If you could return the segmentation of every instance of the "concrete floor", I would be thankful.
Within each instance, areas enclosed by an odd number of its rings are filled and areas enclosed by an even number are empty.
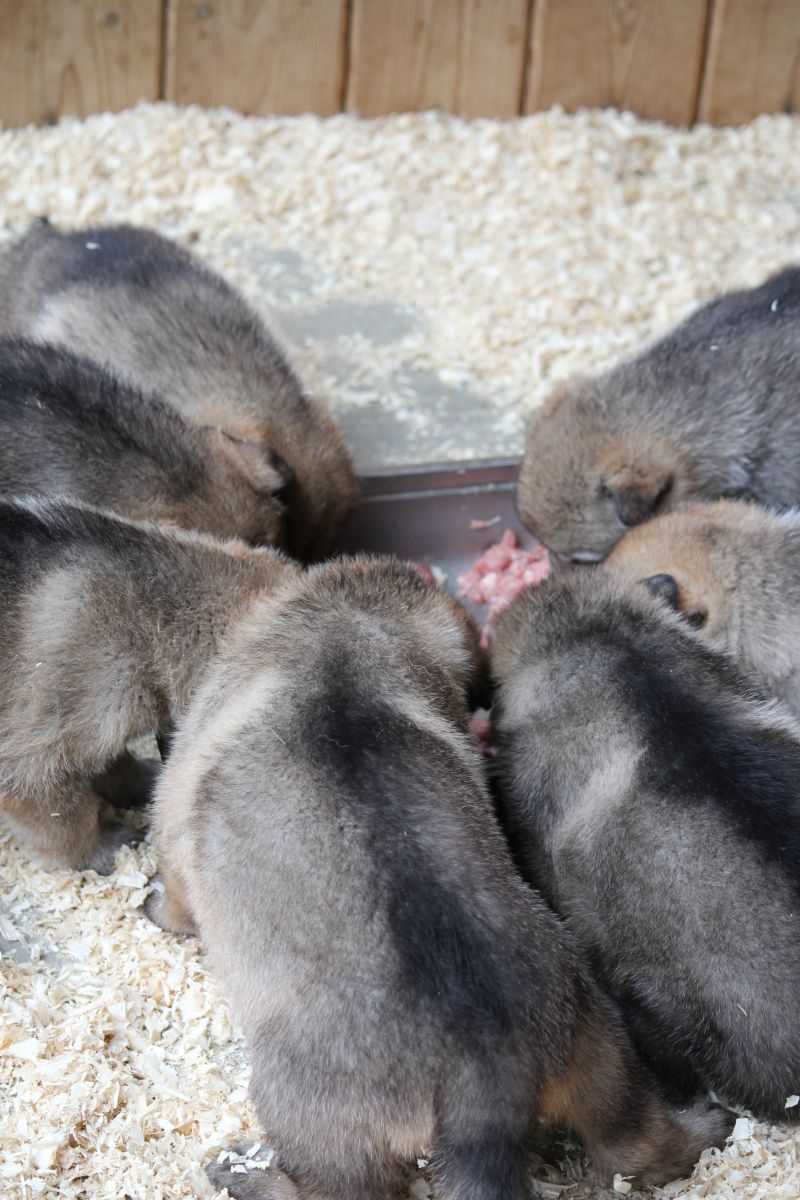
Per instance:
[[[426,314],[412,306],[385,299],[318,298],[313,271],[296,250],[270,248],[255,233],[245,239],[241,234],[231,239],[231,250],[238,256],[246,252],[251,282],[247,296],[265,319],[282,334],[303,377],[327,399],[347,439],[359,472],[394,466],[512,456],[521,453],[522,413],[499,413],[488,396],[480,394],[454,372],[436,372],[418,362],[418,350],[427,341]]]

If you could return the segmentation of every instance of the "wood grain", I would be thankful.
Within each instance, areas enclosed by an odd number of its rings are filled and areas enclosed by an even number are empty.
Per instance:
[[[162,0],[0,0],[0,122],[7,126],[50,123],[63,114],[85,115],[106,110],[118,111],[142,99],[158,98],[162,19]]]
[[[525,111],[531,112],[559,103],[571,112],[581,107],[613,106],[678,125],[690,124],[694,120],[700,83],[708,7],[707,0],[536,0],[532,25]]]
[[[347,97],[347,109],[368,116],[392,112],[438,108],[468,116],[511,117],[519,113],[525,65],[525,41],[529,7],[529,0],[353,0]]]
[[[800,0],[714,0],[708,50],[699,109],[699,119],[715,124],[737,124],[746,122],[760,113],[800,109]]]
[[[168,0],[168,44],[166,74],[166,97],[180,103],[198,103],[207,106],[224,105],[248,114],[294,114],[309,112],[325,115],[338,111],[341,107],[348,0]]]

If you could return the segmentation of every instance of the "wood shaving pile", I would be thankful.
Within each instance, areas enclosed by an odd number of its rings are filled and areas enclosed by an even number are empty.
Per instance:
[[[234,1028],[217,985],[204,968],[196,939],[179,939],[157,929],[138,912],[156,864],[150,846],[121,850],[114,875],[40,870],[7,838],[0,841],[0,1195],[17,1200],[194,1200],[213,1196],[201,1165],[230,1142],[258,1140],[260,1129],[245,1094],[249,1072],[242,1035]],[[704,1197],[737,1200],[795,1200],[800,1193],[799,1132],[742,1119],[724,1151],[706,1151],[692,1178],[655,1191],[657,1197],[692,1200]],[[535,1193],[550,1200],[619,1195],[628,1185],[619,1179],[614,1191],[598,1187],[576,1149],[568,1158],[557,1154],[557,1165],[542,1164],[536,1172]],[[411,1184],[411,1200],[425,1200],[429,1192],[423,1177]]]
[[[469,122],[438,114],[406,114],[364,122],[351,117],[246,118],[225,110],[143,105],[125,113],[0,134],[0,243],[43,212],[65,226],[109,220],[143,221],[194,244],[198,252],[242,287],[263,314],[277,316],[309,381],[331,400],[363,463],[517,452],[526,408],[541,401],[557,379],[606,363],[667,326],[719,289],[756,284],[772,270],[800,257],[800,119],[787,115],[765,116],[742,128],[678,130],[610,111],[565,115],[557,110],[506,123],[486,120]]]
[[[524,411],[573,370],[597,367],[663,329],[718,289],[756,284],[766,273],[800,257],[800,119],[766,116],[741,129],[679,131],[611,112],[566,116],[556,111],[506,124],[423,114],[360,122],[353,118],[248,119],[229,112],[144,104],[128,113],[0,134],[0,245],[44,212],[63,226],[122,220],[146,223],[185,241],[242,288],[265,315],[277,315],[303,372],[331,401],[364,462],[373,454],[397,461],[519,451]],[[260,1133],[246,1098],[247,1058],[218,989],[202,965],[198,943],[165,935],[136,913],[155,865],[150,847],[123,851],[114,876],[42,871],[6,839],[0,841],[0,1194],[10,1200],[184,1200],[212,1195],[200,1165],[228,1142],[255,1140]],[[725,1151],[706,1153],[692,1178],[656,1192],[661,1197],[793,1200],[800,1194],[798,1135],[790,1128],[740,1121]],[[575,1154],[537,1171],[537,1191],[546,1198],[626,1195],[627,1181],[599,1190]],[[426,1196],[425,1179],[417,1179],[411,1195]]]
[[[234,1030],[217,985],[201,964],[197,940],[182,940],[163,933],[136,911],[147,893],[147,880],[155,868],[150,847],[121,851],[116,872],[109,877],[69,871],[46,872],[30,865],[28,858],[5,838],[0,845],[0,946],[2,950],[2,1014],[0,1022],[0,1196],[120,1200],[168,1200],[211,1195],[201,1164],[231,1141],[250,1139],[258,1132],[245,1094],[249,1072],[241,1035]]]

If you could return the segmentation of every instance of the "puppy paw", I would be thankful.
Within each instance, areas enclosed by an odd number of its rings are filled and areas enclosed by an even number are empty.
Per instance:
[[[298,1200],[298,1189],[288,1176],[275,1165],[275,1152],[257,1143],[253,1146],[237,1145],[230,1146],[205,1168],[207,1176],[215,1188],[219,1190],[226,1188],[233,1200]]]
[[[141,831],[137,830],[132,826],[122,823],[109,824],[101,825],[97,844],[85,863],[81,864],[83,869],[91,869],[102,875],[111,874],[115,868],[116,852],[124,845],[130,845],[137,844],[142,838]]]
[[[141,907],[141,911],[146,917],[160,928],[170,933],[197,936],[198,929],[190,913],[170,895],[169,890],[165,888],[161,875],[157,873],[150,881],[153,889]]]

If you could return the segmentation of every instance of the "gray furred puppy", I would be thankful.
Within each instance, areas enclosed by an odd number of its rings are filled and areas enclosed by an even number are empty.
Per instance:
[[[605,556],[627,529],[687,501],[736,497],[784,507],[800,502],[800,267],[783,270],[758,288],[725,294],[709,303],[635,358],[593,378],[579,378],[564,384],[530,420],[517,492],[517,505],[521,518],[562,561],[593,562]]]
[[[440,1197],[524,1198],[533,1137],[541,1123],[567,1121],[584,1136],[601,1168],[661,1181],[689,1170],[702,1147],[722,1134],[721,1116],[705,1106],[679,1115],[667,1109],[555,915],[519,878],[492,810],[477,749],[469,740],[466,695],[480,655],[476,628],[456,603],[393,560],[361,558],[317,567],[252,609],[227,643],[189,708],[157,789],[154,824],[166,891],[149,913],[165,929],[200,932],[248,1038],[253,1065],[252,1100],[278,1155],[274,1169],[232,1172],[228,1162],[211,1164],[209,1174],[235,1197],[334,1197],[368,1200],[392,1195],[405,1165],[429,1150]]]
[[[730,659],[707,648],[685,622],[644,589],[606,569],[560,576],[517,600],[495,624],[493,669],[499,685],[496,727],[502,783],[502,818],[520,866],[568,921],[612,995],[622,1004],[639,1050],[674,1093],[688,1095],[702,1087],[763,1117],[784,1118],[786,1100],[800,1082],[800,736],[788,710],[756,698],[745,688]]]
[[[800,718],[800,511],[776,513],[746,501],[721,501],[711,504],[691,506],[663,516],[630,531],[617,543],[607,563],[642,583],[679,611],[692,626],[701,630],[705,642],[732,655],[744,675],[787,704]]]
[[[146,396],[95,363],[61,348],[16,339],[0,340],[0,495],[62,495],[113,510],[130,519],[155,521],[224,537],[238,536],[251,543],[270,543],[282,536],[282,506],[270,495],[274,474],[246,481],[238,465],[238,449],[218,430],[197,428],[156,396]]]
[[[0,501],[0,811],[16,836],[53,866],[91,867],[103,872],[112,869],[115,849],[132,832],[121,826],[101,827],[97,777],[118,761],[129,739],[173,725],[229,623],[255,598],[298,570],[276,553],[251,549],[238,542],[220,543],[196,534],[169,532],[154,526],[136,525],[87,506],[62,501]]]
[[[141,389],[159,394],[189,420],[225,431],[236,453],[243,478],[273,481],[262,500],[269,508],[273,494],[286,504],[284,547],[303,559],[321,557],[330,550],[339,528],[355,502],[357,489],[350,458],[341,434],[323,402],[308,395],[281,348],[239,293],[180,246],[150,230],[122,225],[62,234],[40,221],[0,261],[0,330],[64,345],[106,365]]]

